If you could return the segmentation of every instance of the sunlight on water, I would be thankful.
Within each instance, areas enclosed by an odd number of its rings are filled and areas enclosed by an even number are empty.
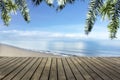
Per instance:
[[[2,41],[1,43],[7,44],[22,48],[29,49],[36,51],[38,51],[51,52],[55,54],[68,55],[72,55],[76,56],[74,55],[85,56],[108,56],[106,57],[113,56],[120,56],[120,45],[119,41],[116,41],[112,40],[114,41],[108,40],[109,41],[105,40],[107,41],[103,40],[99,41],[90,40],[92,41],[88,40],[90,41],[80,40],[40,40],[38,41]]]

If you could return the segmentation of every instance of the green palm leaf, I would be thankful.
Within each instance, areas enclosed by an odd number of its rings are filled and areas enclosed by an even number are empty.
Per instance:
[[[87,35],[90,31],[91,32],[92,29],[95,23],[96,19],[96,18],[98,15],[100,9],[103,4],[103,0],[91,0],[89,6],[89,8],[86,21],[85,32]]]
[[[91,0],[90,2],[88,11],[87,16],[85,30],[86,34],[89,34],[91,32],[94,25],[96,21],[98,15],[99,16],[104,19],[103,20],[107,18],[109,21],[109,22],[108,26],[107,26],[110,33],[110,38],[116,38],[116,36],[120,23],[120,19],[119,21],[120,15],[120,0]],[[18,11],[20,11],[23,16],[24,20],[28,22],[30,21],[29,10],[27,6],[27,4],[26,0],[0,0],[0,10],[1,18],[6,26],[7,25],[8,25],[11,20],[11,18],[10,14],[14,12],[15,14]],[[72,4],[76,1],[74,0],[57,0],[57,4],[59,5],[55,6],[58,8],[55,10],[59,11],[63,9],[67,4]],[[33,4],[37,6],[40,5],[41,2],[45,1],[48,6],[53,7],[54,7],[54,4],[55,0],[32,0]]]

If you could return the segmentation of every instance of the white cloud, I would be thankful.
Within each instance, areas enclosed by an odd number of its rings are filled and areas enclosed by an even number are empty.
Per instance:
[[[0,34],[5,35],[10,35],[24,37],[36,37],[34,36],[39,37],[46,37],[59,38],[64,38],[62,37],[66,38],[64,37],[69,38],[75,38],[80,37],[81,34],[77,33],[79,34],[71,33],[61,33],[51,32],[37,31],[27,31],[13,30],[5,30],[7,31],[4,30],[2,31],[0,31]]]
[[[58,32],[53,32],[39,31],[35,30],[31,31],[15,30],[3,30],[1,31],[0,32],[0,36],[5,36],[9,38],[11,37],[12,39],[14,36],[14,40],[15,38],[18,39],[16,38],[23,39],[24,37],[24,41],[26,39],[41,39],[45,38],[43,39],[47,38],[46,39],[50,38],[57,39],[55,38],[60,39],[64,39],[62,38],[71,39],[105,39],[103,40],[108,39],[109,39],[109,33],[104,32],[106,31],[103,31],[99,32],[101,31],[97,32],[95,31],[91,32],[87,37],[84,33],[80,32],[82,33],[76,33],[78,32],[74,33],[64,33],[60,32],[62,33]],[[118,38],[119,40],[119,37]]]

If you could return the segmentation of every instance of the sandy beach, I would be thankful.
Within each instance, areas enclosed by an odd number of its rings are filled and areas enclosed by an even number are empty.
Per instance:
[[[8,45],[2,44],[0,44],[0,56],[11,57],[60,57],[60,55],[56,55],[43,52],[38,52],[30,50],[28,50],[16,47]]]

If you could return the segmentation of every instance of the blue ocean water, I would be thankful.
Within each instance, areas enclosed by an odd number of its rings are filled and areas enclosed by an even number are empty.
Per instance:
[[[66,55],[77,56],[75,55],[84,56],[97,56],[112,57],[120,57],[120,45],[119,40],[36,40],[38,41],[34,40],[30,40],[32,41],[4,41],[0,42],[2,43],[15,46],[18,47],[32,50],[36,51],[45,52],[57,54],[62,55]]]

